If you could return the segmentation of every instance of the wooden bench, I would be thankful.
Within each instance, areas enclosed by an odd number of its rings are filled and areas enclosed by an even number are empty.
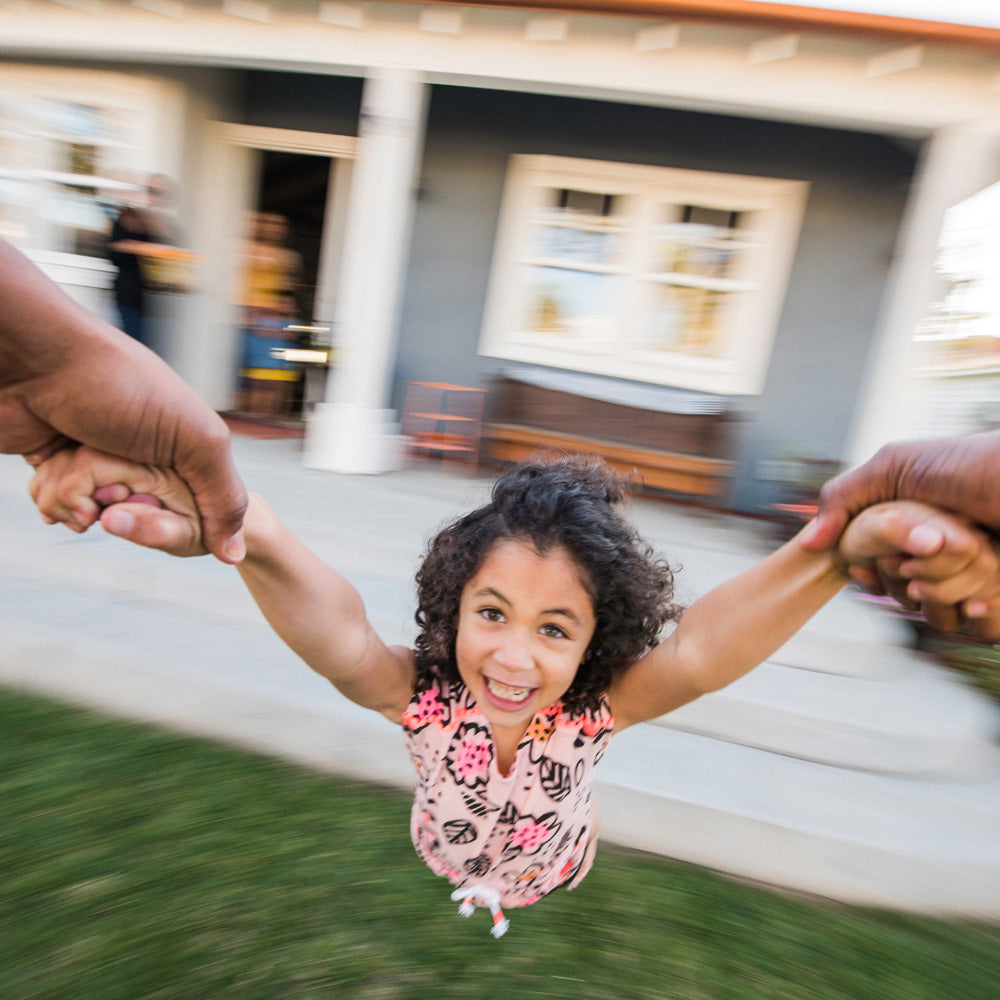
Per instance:
[[[638,473],[646,489],[704,498],[724,496],[734,468],[727,456],[732,417],[722,406],[699,412],[677,412],[664,408],[650,409],[534,384],[505,375],[496,378],[487,399],[487,413],[482,432],[482,460],[514,463],[535,452],[550,449],[599,455],[624,474]]]

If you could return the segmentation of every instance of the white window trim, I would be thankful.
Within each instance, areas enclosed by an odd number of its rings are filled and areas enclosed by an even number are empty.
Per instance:
[[[581,371],[726,395],[755,394],[762,391],[808,193],[808,182],[540,155],[512,155],[504,191],[479,351],[483,355],[531,364]],[[587,346],[574,342],[571,349],[559,346],[559,337],[531,336],[530,343],[518,342],[516,334],[524,284],[520,277],[529,217],[543,188],[575,188],[637,197],[637,204],[650,209],[656,200],[758,213],[756,229],[767,250],[754,256],[752,280],[756,291],[742,301],[737,322],[739,333],[726,356],[714,358],[604,345]],[[628,308],[618,314],[620,339],[624,337]],[[630,271],[638,282],[641,270]]]

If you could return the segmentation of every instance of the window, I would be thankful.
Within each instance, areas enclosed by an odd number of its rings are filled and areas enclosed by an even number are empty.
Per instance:
[[[509,169],[480,350],[490,356],[725,394],[760,392],[808,188],[801,182],[541,156],[514,156]]]
[[[106,236],[121,193],[143,187],[142,163],[162,161],[159,134],[163,129],[166,88],[154,81],[124,75],[8,65],[0,70],[0,234],[26,250],[92,260],[104,257]]]
[[[17,242],[69,254],[93,257],[103,257],[111,207],[108,201],[115,189],[125,186],[114,178],[116,159],[122,148],[115,119],[106,109],[70,100],[36,98],[32,100],[0,98],[0,232]]]

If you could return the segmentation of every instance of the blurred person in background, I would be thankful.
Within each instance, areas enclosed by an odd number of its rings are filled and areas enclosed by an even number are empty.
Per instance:
[[[121,194],[122,207],[113,224],[108,243],[109,258],[118,270],[114,285],[114,293],[122,330],[151,349],[160,351],[165,333],[157,330],[157,320],[164,318],[170,311],[166,297],[189,290],[191,278],[190,269],[195,256],[179,245],[182,241],[180,226],[173,209],[176,193],[174,183],[164,175],[158,174],[150,177],[141,188]]]
[[[830,480],[820,491],[818,517],[801,537],[803,548],[817,552],[834,546],[852,517],[872,504],[900,499],[921,501],[959,514],[995,535],[1000,531],[1000,430],[933,440],[897,442],[884,446],[867,462]],[[884,557],[854,572],[855,578],[865,586],[888,593],[910,607],[918,607],[930,625],[944,632],[964,627],[983,638],[1000,639],[1000,598],[985,596],[955,604],[943,604],[929,597],[918,567],[902,557]]]
[[[283,351],[296,345],[299,337],[286,329],[297,317],[295,293],[301,274],[301,256],[287,246],[288,224],[286,217],[275,213],[259,212],[251,215],[248,221],[249,235],[243,249],[243,280],[240,304],[243,335],[240,380],[240,410],[250,415],[280,417],[289,411],[293,390],[300,376],[299,368],[283,358]]]
[[[140,253],[155,241],[152,219],[145,210],[145,191],[137,190],[124,190],[119,196],[120,208],[112,224],[108,242],[108,257],[117,270],[113,285],[114,299],[120,322],[120,329],[144,346],[150,346],[147,337],[147,296]]]
[[[155,241],[162,244],[178,246],[183,242],[182,231],[176,214],[177,186],[166,174],[154,174],[149,177],[146,183],[147,203],[147,215]]]
[[[228,428],[220,417],[162,360],[75,302],[12,245],[0,239],[0,357],[0,452],[22,455],[36,466],[70,442],[80,442],[127,459],[172,468],[194,494],[208,549],[224,562],[237,562],[244,553],[241,529],[247,497],[230,455]]]

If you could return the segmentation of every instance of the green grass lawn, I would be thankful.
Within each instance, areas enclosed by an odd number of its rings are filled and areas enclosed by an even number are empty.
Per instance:
[[[5,1000],[146,1000],[150,998],[428,998],[676,998],[680,1000],[871,998],[882,1000],[986,1000],[1000,995],[1000,929],[815,904],[740,884],[683,864],[601,848],[593,871],[578,889],[508,913],[513,924],[505,939],[493,940],[484,910],[464,921],[448,898],[450,886],[425,870],[408,843],[408,799],[398,793],[319,775],[233,749],[104,719],[48,702],[0,690],[0,999]]]

